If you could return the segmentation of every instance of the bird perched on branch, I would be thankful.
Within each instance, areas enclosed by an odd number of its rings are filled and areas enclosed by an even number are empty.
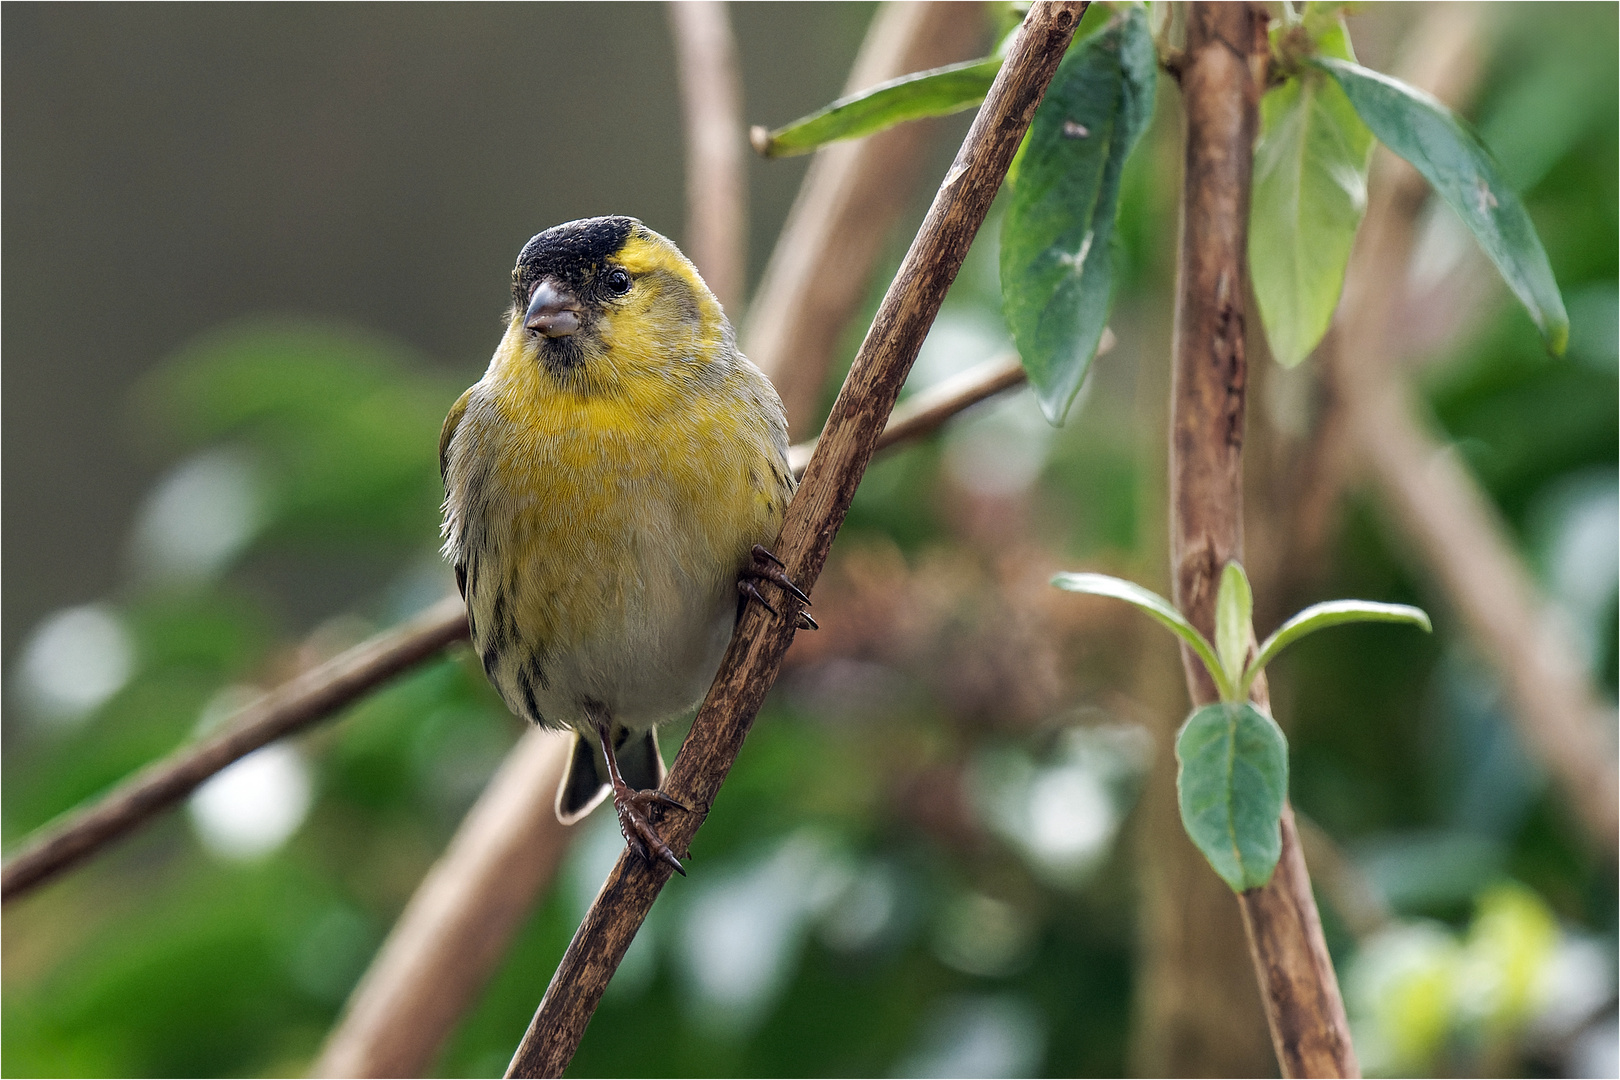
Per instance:
[[[574,750],[557,796],[556,813],[565,824],[580,819],[611,792],[627,844],[646,859],[660,859],[685,873],[654,824],[664,809],[687,809],[658,789],[666,776],[654,729],[698,704],[714,678],[743,605],[751,598],[776,612],[758,588],[765,580],[808,603],[769,550],[794,490],[783,407],[769,380],[735,348],[735,334],[717,300],[677,246],[632,218],[615,216],[572,221],[537,234],[522,250],[513,273],[513,308],[488,370],[451,408],[440,437],[444,549],[467,605],[472,641],[492,682],[512,710],[532,723],[575,731]],[[815,625],[800,609],[799,626]]]

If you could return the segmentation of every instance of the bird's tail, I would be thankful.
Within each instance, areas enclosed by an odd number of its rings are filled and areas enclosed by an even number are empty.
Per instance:
[[[569,763],[558,790],[555,808],[558,820],[569,826],[584,817],[608,795],[611,789],[606,761],[596,738],[576,732]],[[624,780],[632,789],[649,790],[659,788],[667,775],[654,730],[634,732],[615,724],[611,732],[617,764]]]

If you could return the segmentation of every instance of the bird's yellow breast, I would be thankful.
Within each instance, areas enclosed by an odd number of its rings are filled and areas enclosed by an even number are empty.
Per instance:
[[[521,334],[511,334],[484,379],[470,392],[447,452],[447,545],[465,568],[465,588],[475,641],[493,680],[518,712],[567,712],[576,699],[612,700],[624,720],[652,723],[686,707],[706,688],[735,616],[737,579],[754,544],[773,543],[791,491],[779,405],[763,376],[734,353],[708,360],[686,359],[675,374],[649,366],[596,364],[594,382],[568,385],[523,354]],[[574,717],[547,715],[547,722],[572,723]],[[540,706],[523,707],[530,690]]]
[[[603,622],[659,599],[650,594],[660,586],[706,591],[725,576],[734,579],[753,543],[773,541],[785,502],[764,435],[733,403],[673,394],[661,386],[636,386],[635,392],[610,396],[532,395],[521,386],[505,388],[493,404],[500,418],[491,450],[490,543],[503,548],[519,581],[521,629],[557,649],[601,630]],[[689,581],[649,581],[647,562],[670,561]]]

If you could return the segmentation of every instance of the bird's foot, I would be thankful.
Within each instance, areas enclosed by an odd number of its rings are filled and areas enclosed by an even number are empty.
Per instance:
[[[672,808],[690,812],[688,807],[660,790],[635,790],[622,783],[617,783],[613,785],[614,803],[621,831],[630,849],[647,862],[661,861],[671,867],[675,872],[685,876],[685,871],[679,859],[658,832],[654,819],[661,816],[662,810]]]
[[[743,596],[759,603],[773,614],[781,618],[781,613],[761,593],[756,585],[757,580],[769,581],[796,597],[805,605],[810,605],[810,599],[785,572],[784,564],[772,553],[762,545],[756,544],[752,548],[750,565],[742,571],[737,588]],[[812,616],[802,610],[797,615],[797,628],[813,630],[819,628]]]

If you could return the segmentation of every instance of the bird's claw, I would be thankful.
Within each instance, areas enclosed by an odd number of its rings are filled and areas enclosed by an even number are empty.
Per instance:
[[[685,876],[685,871],[679,859],[661,836],[652,821],[653,812],[666,808],[678,809],[689,812],[689,808],[660,790],[638,791],[623,785],[616,785],[614,791],[614,802],[622,834],[631,850],[648,863],[663,862],[675,872]]]
[[[752,549],[752,564],[744,570],[738,582],[739,592],[747,598],[757,601],[774,615],[780,618],[782,614],[758,590],[754,580],[769,581],[793,595],[806,605],[811,604],[810,597],[786,574],[784,563],[762,545],[755,544]],[[820,629],[812,616],[801,610],[794,621],[799,629]]]

